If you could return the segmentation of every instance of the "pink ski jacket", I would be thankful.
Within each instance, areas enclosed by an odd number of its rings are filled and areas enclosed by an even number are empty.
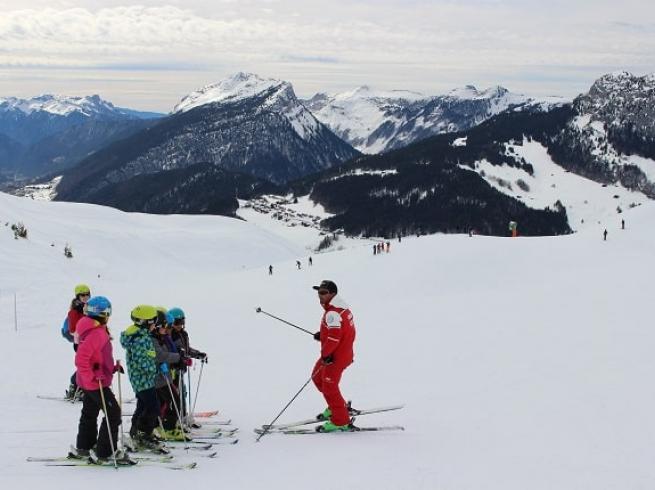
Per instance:
[[[75,364],[77,368],[76,380],[78,385],[85,390],[99,390],[98,380],[100,380],[103,387],[111,387],[115,365],[111,341],[106,326],[89,317],[86,316],[79,320],[76,326],[76,332],[79,336],[80,342],[75,358]]]

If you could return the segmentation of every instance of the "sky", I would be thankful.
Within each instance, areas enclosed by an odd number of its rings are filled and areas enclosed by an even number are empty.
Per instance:
[[[186,94],[240,70],[291,82],[299,96],[308,97],[317,92],[337,93],[365,84],[382,90],[407,89],[433,95],[470,83],[481,88],[498,85],[530,95],[559,95],[571,98],[584,91],[602,74],[623,69],[641,75],[655,71],[655,4],[641,0],[571,0],[527,1],[507,0],[361,0],[357,1],[273,0],[146,0],[136,3],[113,0],[2,0],[0,7],[0,96],[28,97],[45,93],[84,95],[96,93],[120,106],[167,112]]]

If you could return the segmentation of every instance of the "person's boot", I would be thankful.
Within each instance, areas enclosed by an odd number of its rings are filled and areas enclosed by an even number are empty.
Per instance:
[[[86,449],[76,448],[78,447],[71,446],[67,457],[70,459],[88,459],[90,455],[90,450]]]
[[[328,407],[321,413],[316,416],[316,420],[321,421],[329,421],[332,414],[332,413],[329,407]]]
[[[346,432],[352,430],[352,426],[350,423],[343,425],[335,425],[332,421],[328,421],[323,424],[318,426],[316,430],[318,432]]]
[[[152,451],[160,451],[165,447],[161,440],[157,437],[152,434],[147,434],[143,432],[139,431],[137,434],[136,439],[137,447],[140,449],[144,449]]]
[[[89,461],[91,464],[104,465],[110,465],[114,463],[114,459],[118,466],[127,466],[136,465],[137,461],[133,460],[126,454],[122,450],[118,449],[114,453],[107,456],[98,456],[95,451],[91,450],[90,452]]]
[[[66,400],[73,401],[75,398],[77,387],[74,383],[70,383],[69,387],[65,392],[65,397],[64,397]]]

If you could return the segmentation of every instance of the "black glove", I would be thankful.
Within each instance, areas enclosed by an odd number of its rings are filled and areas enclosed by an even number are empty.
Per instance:
[[[333,355],[331,354],[322,358],[322,362],[324,365],[328,365],[333,363],[334,362]]]
[[[203,362],[208,362],[208,357],[206,353],[202,352],[198,352],[198,359],[202,361]]]
[[[317,331],[313,336],[315,341],[320,341],[320,331]]]
[[[71,309],[73,309],[81,313],[83,313],[84,303],[77,298],[74,298],[71,303]]]

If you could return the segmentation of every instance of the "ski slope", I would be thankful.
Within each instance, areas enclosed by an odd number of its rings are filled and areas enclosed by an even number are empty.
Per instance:
[[[608,489],[652,490],[654,486],[655,393],[649,387],[653,371],[652,284],[655,207],[649,202],[570,236],[514,239],[455,235],[437,235],[393,241],[390,253],[373,256],[369,242],[355,243],[341,251],[313,256],[315,265],[297,270],[294,262],[308,252],[295,234],[286,236],[243,221],[211,216],[153,216],[125,213],[93,205],[36,201],[0,194],[0,325],[4,338],[0,428],[0,488],[82,489],[206,487],[257,489],[476,489],[495,490]],[[130,308],[144,302],[184,308],[192,343],[209,353],[198,401],[198,409],[218,408],[241,429],[239,445],[218,448],[218,459],[202,460],[194,471],[174,472],[151,466],[122,469],[52,468],[24,461],[27,456],[63,455],[75,439],[80,406],[37,399],[36,394],[62,394],[73,368],[73,350],[58,332],[77,282],[89,283],[94,293],[108,296],[115,305],[110,327],[115,336],[128,325]],[[319,346],[310,336],[254,311],[257,306],[312,331],[317,329],[321,313],[312,285],[325,278],[333,279],[352,308],[358,332],[355,363],[345,372],[342,392],[360,409],[405,402],[404,410],[360,418],[358,425],[405,425],[405,432],[293,436],[273,434],[256,443],[253,428],[269,422],[309,377]],[[310,384],[279,422],[305,418],[324,409],[323,399]],[[4,222],[24,221],[30,240],[15,240]],[[68,261],[61,251],[65,240],[73,247],[74,258]],[[17,297],[18,331],[14,331],[13,294]],[[124,359],[123,350],[114,342],[115,358]],[[608,241],[602,242],[602,229],[609,229]],[[268,263],[275,265],[275,274],[268,277]],[[626,219],[626,230],[620,230],[619,217]],[[124,378],[124,396],[132,395]]]

